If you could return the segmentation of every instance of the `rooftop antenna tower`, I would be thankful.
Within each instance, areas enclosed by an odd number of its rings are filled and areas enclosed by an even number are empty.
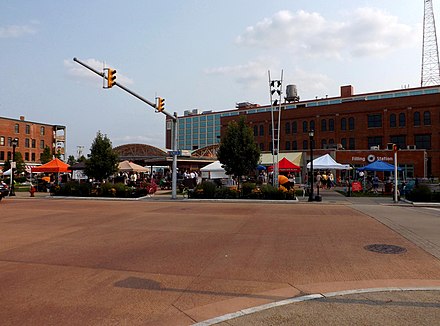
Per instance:
[[[438,47],[435,24],[434,14],[433,9],[432,0],[424,0],[423,46],[422,55],[421,82],[421,86],[440,85],[440,69]]]

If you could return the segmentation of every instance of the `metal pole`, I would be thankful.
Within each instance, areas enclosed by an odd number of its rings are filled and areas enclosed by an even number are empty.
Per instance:
[[[309,198],[308,200],[309,202],[314,201],[314,180],[313,159],[313,137],[311,133],[309,134],[310,142],[310,187]]]
[[[15,189],[13,180],[14,174],[15,164],[16,166],[15,158],[15,154],[17,143],[17,139],[15,138],[12,142],[13,151],[12,154],[11,170],[10,181],[10,191],[9,196],[15,196]]]
[[[397,195],[398,187],[398,181],[397,174],[398,170],[397,161],[397,152],[398,151],[394,150],[394,202],[397,203],[398,203],[398,193]]]
[[[175,119],[173,121],[173,155],[172,176],[172,199],[176,199],[177,197],[177,149],[178,135],[177,133],[178,129],[178,125],[177,114],[178,113],[174,112]]]

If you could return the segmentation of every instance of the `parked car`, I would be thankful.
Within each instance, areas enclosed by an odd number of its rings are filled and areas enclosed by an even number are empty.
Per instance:
[[[0,183],[0,201],[3,197],[8,196],[9,192],[9,189],[6,184]]]

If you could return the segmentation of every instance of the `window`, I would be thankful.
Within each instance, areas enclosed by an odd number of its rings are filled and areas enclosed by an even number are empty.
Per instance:
[[[25,131],[26,134],[30,134],[30,125],[26,124]]]
[[[264,136],[264,125],[260,125],[259,130],[259,134],[260,136]]]
[[[308,125],[307,121],[303,121],[303,132],[308,132]]]
[[[382,115],[380,114],[372,114],[374,115],[369,115],[367,116],[368,124],[368,128],[373,128],[382,127]]]
[[[0,160],[3,161],[5,160],[5,152],[4,151],[0,151]]]
[[[30,146],[30,140],[31,139],[27,138],[25,140],[25,148],[29,148]]]
[[[309,141],[305,140],[303,142],[303,149],[306,150],[308,149],[308,142]]]
[[[426,134],[424,135],[416,135],[414,136],[416,148],[421,149],[431,149],[431,135]]]
[[[351,150],[355,150],[355,139],[353,138],[349,138],[349,149]]]
[[[371,148],[373,146],[377,146],[382,147],[382,137],[380,136],[374,136],[372,137],[368,137],[368,148]]]
[[[298,149],[297,142],[298,141],[292,141],[292,148],[293,150],[297,150]]]
[[[25,161],[29,161],[29,152],[26,152],[25,155]]]
[[[423,115],[423,124],[426,125],[431,125],[431,116],[429,111],[425,111]]]
[[[347,142],[346,138],[342,138],[341,141],[342,148],[345,149],[347,148]]]
[[[351,131],[355,129],[355,121],[353,117],[350,117],[348,121],[349,126],[349,130]]]
[[[321,149],[326,149],[327,147],[327,143],[326,139],[322,139],[321,142]]]
[[[290,141],[286,141],[285,145],[285,149],[288,150],[292,149],[290,147],[290,143],[291,145]]]
[[[342,118],[341,121],[341,130],[344,131],[347,129],[347,122],[346,118]]]
[[[292,133],[297,133],[297,122],[295,121],[293,122],[292,123]]]
[[[333,131],[335,130],[335,126],[334,119],[329,119],[329,131]]]
[[[406,125],[406,117],[404,113],[400,113],[399,116],[399,127],[405,127]]]
[[[12,147],[12,137],[8,137],[8,146],[11,147]]]
[[[310,130],[315,130],[315,122],[316,121],[312,120],[310,122]]]
[[[45,148],[44,144],[44,140],[40,140],[40,149],[44,149]]]
[[[15,133],[19,133],[19,124],[15,124],[14,129]]]
[[[35,153],[31,153],[31,161],[35,162],[36,157]]]
[[[259,146],[261,151],[264,151],[265,145],[264,147],[264,143],[260,143]]]
[[[285,132],[286,134],[290,134],[291,129],[290,126],[291,128],[290,122],[286,122],[285,125]]]
[[[406,149],[406,136],[404,135],[397,135],[393,136],[390,136],[390,142],[395,144],[401,149]]]
[[[327,131],[327,121],[328,120],[325,119],[321,120],[321,131]]]
[[[334,139],[329,139],[329,145],[334,145]]]
[[[0,138],[0,146],[5,146],[5,138],[6,137],[2,136]]]
[[[34,139],[32,139],[32,148],[36,148],[36,140]]]
[[[258,127],[259,126],[255,125],[254,124],[253,131],[255,137],[258,136]]]
[[[45,128],[46,127],[42,126],[40,128],[40,135],[45,135]]]
[[[413,125],[416,126],[420,126],[421,122],[420,117],[420,112],[414,112],[413,118],[414,117]]]
[[[391,128],[396,127],[397,125],[396,115],[395,114],[391,114],[390,117],[389,123]]]

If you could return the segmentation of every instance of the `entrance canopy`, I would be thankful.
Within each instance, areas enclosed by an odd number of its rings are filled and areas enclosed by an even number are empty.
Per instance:
[[[326,170],[344,170],[351,169],[350,165],[348,164],[341,164],[335,161],[329,154],[326,154],[313,160],[313,168],[319,170],[319,169]],[[310,161],[307,165],[307,168],[310,169],[311,167]]]
[[[357,169],[357,170],[362,171],[380,171],[393,172],[394,170],[394,165],[390,164],[380,160],[378,160],[374,162],[363,167]],[[399,167],[398,166],[398,171],[400,171],[403,169]]]
[[[48,172],[56,173],[65,172],[69,172],[69,165],[63,162],[57,158],[55,158],[55,159],[43,165],[36,167],[31,167],[31,173]]]

